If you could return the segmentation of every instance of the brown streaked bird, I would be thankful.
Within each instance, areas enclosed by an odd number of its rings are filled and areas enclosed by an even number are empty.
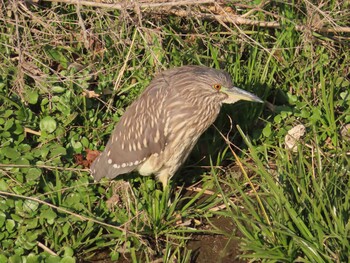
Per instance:
[[[169,180],[183,163],[186,159],[200,136],[216,119],[223,103],[231,104],[240,100],[253,101],[262,103],[263,101],[253,94],[233,86],[231,78],[227,72],[202,66],[184,66],[161,72],[154,78],[138,99],[129,106],[115,127],[103,152],[96,158],[91,167],[92,176],[98,181],[103,177],[112,178],[122,174],[137,170],[140,175],[146,176],[154,174],[163,185],[164,189],[167,185]]]

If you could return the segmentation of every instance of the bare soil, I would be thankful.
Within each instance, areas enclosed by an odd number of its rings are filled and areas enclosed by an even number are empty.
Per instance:
[[[187,248],[193,251],[192,257],[190,262],[193,263],[241,263],[246,262],[237,258],[240,254],[239,249],[239,234],[235,237],[226,237],[222,235],[210,235],[200,234],[198,235],[193,235],[192,238],[188,243]],[[230,219],[222,217],[211,219],[211,224],[215,226],[221,230],[227,233],[235,233],[235,227],[233,223]],[[103,251],[92,259],[88,261],[79,261],[85,263],[109,263],[114,262],[109,259],[109,252]],[[115,263],[127,263],[132,262],[128,255],[124,255]],[[157,260],[154,262],[162,262],[161,260]]]
[[[239,236],[229,238],[221,235],[195,235],[192,239],[188,244],[188,248],[192,250],[194,255],[191,262],[194,263],[243,263],[244,261],[237,258],[240,254],[239,249]],[[212,224],[221,230],[227,233],[235,233],[235,227],[231,219],[222,217],[211,219],[211,224]]]

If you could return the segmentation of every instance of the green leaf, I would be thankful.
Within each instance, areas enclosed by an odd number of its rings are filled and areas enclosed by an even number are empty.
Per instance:
[[[75,263],[76,261],[73,257],[67,256],[66,256],[59,262],[62,263]]]
[[[74,255],[74,250],[70,247],[64,247],[64,256],[70,257]]]
[[[21,256],[16,254],[17,255],[14,255],[10,257],[8,262],[11,263],[21,263],[23,262],[21,258]]]
[[[10,119],[9,119],[6,121],[3,129],[6,131],[10,129],[13,125],[14,123],[14,119],[12,118]]]
[[[349,91],[345,91],[340,93],[340,97],[344,100],[350,100],[350,92]]]
[[[6,138],[11,138],[11,133],[9,132],[2,132],[0,135],[1,137]]]
[[[40,156],[44,159],[46,158],[50,150],[47,146],[46,144],[45,146],[41,147],[39,151],[40,152]]]
[[[1,254],[0,255],[0,262],[8,262],[8,260],[6,256]]]
[[[41,176],[42,172],[41,169],[35,168],[30,168],[27,173],[26,178],[27,182],[28,181],[34,180],[33,181],[37,179]]]
[[[81,150],[82,148],[82,143],[79,141],[75,141],[73,137],[72,136],[71,143],[72,147],[77,151]]]
[[[37,242],[36,240],[37,240],[38,235],[37,231],[26,231],[25,233],[17,237],[16,242],[15,242],[17,246],[23,249],[30,250],[34,248],[36,246]]]
[[[81,140],[82,145],[84,148],[88,148],[89,147],[89,143],[90,143],[88,139],[86,137],[82,137]]]
[[[318,120],[319,121],[320,121],[322,117],[321,118],[322,114],[322,113],[320,109],[318,108],[313,108],[312,111],[312,115],[310,117],[310,121],[311,119],[312,123],[316,124]]]
[[[65,68],[67,68],[68,64],[68,60],[67,57],[65,57],[61,51],[61,50],[56,47],[52,47],[47,45],[47,46],[44,47],[44,49],[47,53],[49,57],[51,57],[54,61],[58,62]]]
[[[61,259],[59,256],[56,256],[50,255],[46,260],[45,262],[48,263],[59,263]]]
[[[117,261],[119,259],[120,255],[117,251],[112,251],[110,254],[111,260],[113,261]]]
[[[32,218],[26,221],[27,223],[26,228],[29,229],[36,229],[38,225],[38,218]]]
[[[53,224],[54,223],[57,216],[57,214],[51,209],[47,209],[42,211],[40,217],[44,219],[46,219],[49,224]]]
[[[336,80],[336,86],[339,86],[343,88],[349,86],[350,84],[350,83],[346,78],[342,77],[338,77]]]
[[[23,210],[27,212],[32,212],[37,210],[39,206],[39,203],[31,200],[25,200],[23,204]]]
[[[54,86],[51,88],[53,93],[63,93],[66,89],[60,86]]]
[[[268,123],[264,128],[262,132],[265,137],[269,137],[271,134],[271,123]]]
[[[13,114],[13,110],[6,110],[3,116],[5,118],[7,118]]]
[[[15,163],[19,165],[30,165],[30,163],[26,158],[20,157],[22,158],[17,159]]]
[[[8,232],[4,231],[0,232],[0,240],[2,240],[1,245],[2,243],[2,248],[4,249],[8,248],[12,248],[13,247],[13,243],[14,243],[12,239],[8,238],[10,236]]]
[[[8,186],[7,182],[3,179],[0,179],[0,190],[3,191],[7,191],[8,187]]]
[[[26,100],[27,100],[29,104],[36,104],[38,100],[39,95],[37,90],[32,90],[28,89],[25,94]]]
[[[66,223],[62,228],[62,232],[63,232],[66,237],[70,232],[69,232],[71,228],[71,225],[68,223]]]
[[[0,152],[4,154],[5,156],[6,157],[10,159],[15,160],[19,158],[20,157],[20,153],[15,149],[10,147],[5,147],[1,149]]]
[[[1,212],[0,213],[0,228],[4,225],[6,218],[6,217],[5,213]]]
[[[43,113],[44,111],[45,113],[44,105],[45,107],[48,103],[49,105],[50,100],[47,98],[43,98],[41,101],[40,105],[41,105]]]
[[[45,116],[40,122],[40,129],[47,132],[47,133],[51,133],[55,131],[57,126],[56,122],[52,117],[48,116]]]
[[[11,233],[11,231],[12,233],[16,225],[15,221],[11,219],[7,219],[5,224],[6,226],[6,230]]]
[[[15,221],[17,222],[21,222],[22,221],[22,217],[16,214],[11,214],[11,218]],[[15,202],[16,209],[18,210],[18,203],[20,202]],[[20,207],[19,209],[21,209]]]
[[[81,197],[80,195],[75,193],[72,193],[68,195],[65,200],[65,204],[67,204],[69,206],[74,206],[78,205],[81,201]]]
[[[61,146],[58,146],[50,150],[50,156],[55,157],[55,156],[66,155],[67,153],[65,148]]]
[[[12,132],[17,135],[24,133],[22,132],[24,132],[24,128],[23,127],[20,123],[16,123],[15,126],[16,127],[14,131]]]
[[[38,256],[34,254],[29,254],[27,257],[27,263],[36,263],[40,261],[39,256]]]
[[[26,144],[21,144],[18,146],[18,150],[23,153],[24,152],[28,152],[32,150],[30,149],[32,149],[30,145]]]

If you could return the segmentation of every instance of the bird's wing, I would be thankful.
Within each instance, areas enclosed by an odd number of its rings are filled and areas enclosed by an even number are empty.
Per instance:
[[[136,168],[150,156],[155,153],[159,153],[164,149],[166,141],[164,134],[164,130],[165,116],[163,104],[169,90],[165,81],[153,81],[150,85],[135,102],[130,105],[125,112],[116,126],[104,150],[94,162],[91,167],[92,176],[98,181],[103,177],[113,178],[120,174],[128,173]]]

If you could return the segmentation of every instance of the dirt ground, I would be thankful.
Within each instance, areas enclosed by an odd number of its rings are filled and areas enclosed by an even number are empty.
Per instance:
[[[211,262],[220,263],[243,263],[244,261],[238,259],[237,256],[241,253],[239,252],[238,239],[239,237],[230,239],[221,235],[195,235],[192,239],[188,244],[187,248],[193,250],[193,257],[190,263],[213,263]],[[226,218],[223,217],[219,218],[211,219],[211,223],[223,231],[229,233],[234,233],[235,226],[232,221]]]
[[[228,238],[222,235],[199,235],[193,235],[191,240],[188,243],[187,248],[193,250],[192,254],[191,263],[213,263],[211,262],[220,263],[241,263],[246,262],[237,258],[239,254],[238,244],[238,240],[239,236],[236,238]],[[223,217],[215,218],[210,221],[213,225],[217,227],[221,230],[228,233],[234,233],[235,227],[232,221]],[[109,252],[101,252],[100,254],[95,256],[94,259],[87,261],[80,261],[78,262],[91,263],[111,263],[109,256]],[[117,261],[114,263],[126,263],[133,262],[125,255]],[[163,262],[161,260],[157,260],[153,262],[159,262]]]

